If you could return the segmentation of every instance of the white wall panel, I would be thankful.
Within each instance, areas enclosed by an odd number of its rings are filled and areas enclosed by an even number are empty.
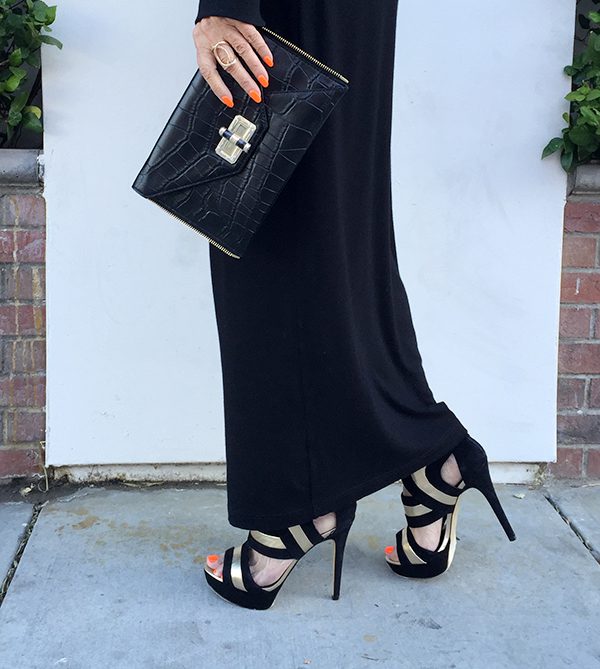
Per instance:
[[[561,68],[570,60],[575,4],[550,0],[508,1],[499,7],[471,0],[460,0],[425,12],[418,0],[400,0],[398,20],[392,160],[394,211],[400,271],[408,292],[426,370],[436,399],[445,400],[496,460],[540,460],[554,457],[559,279],[565,178],[556,160],[540,161],[542,145],[559,130],[569,83]],[[208,462],[224,459],[221,376],[206,240],[136,194],[130,185],[196,67],[192,36],[195,2],[174,3],[163,0],[91,3],[61,0],[54,32],[65,48],[43,47],[47,218],[48,433],[46,446],[49,464]]]

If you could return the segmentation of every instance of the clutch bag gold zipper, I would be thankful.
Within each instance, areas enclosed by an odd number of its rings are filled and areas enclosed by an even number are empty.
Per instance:
[[[341,74],[318,60],[311,54],[307,52],[288,40],[265,26],[261,26],[261,29],[273,36],[297,52],[303,55],[322,68],[340,79],[348,85],[349,80]]]
[[[209,242],[222,251],[228,255],[238,259],[241,257],[233,253],[201,231],[196,228],[181,218],[177,216],[172,212],[161,205],[157,202],[153,200],[150,200],[155,204],[174,218],[183,223],[196,232],[206,238]]]
[[[261,26],[262,29],[286,45],[307,58],[311,61],[330,73],[337,77],[344,82],[348,84],[349,80],[338,72],[334,70],[317,59],[311,54],[307,52],[288,40],[265,26]],[[204,237],[217,248],[228,255],[239,259],[240,257],[230,251],[207,235],[173,213],[152,199],[151,201],[172,216],[174,218],[180,221],[196,232]]]

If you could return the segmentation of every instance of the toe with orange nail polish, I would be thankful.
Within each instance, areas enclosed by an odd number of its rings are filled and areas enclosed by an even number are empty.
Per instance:
[[[258,76],[258,79],[263,87],[267,87],[269,83],[268,78],[263,74],[262,74]]]
[[[249,93],[250,97],[257,103],[261,101],[261,96],[259,91],[255,89],[252,89]]]
[[[218,559],[218,555],[214,554],[210,554],[212,555],[208,555],[207,558],[209,562],[216,562]]]
[[[394,548],[393,546],[387,546],[385,549],[385,553],[389,555],[390,554],[393,552]]]

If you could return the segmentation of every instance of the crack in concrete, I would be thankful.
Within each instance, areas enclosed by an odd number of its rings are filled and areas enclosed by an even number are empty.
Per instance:
[[[33,507],[31,517],[20,538],[18,547],[11,562],[11,564],[0,586],[0,605],[1,607],[15,574],[26,546],[28,542],[41,510],[47,502],[42,503],[36,503]]]
[[[600,564],[600,552],[588,541],[583,532],[579,527],[576,521],[572,520],[562,509],[558,501],[553,498],[550,492],[543,492],[543,494],[546,499],[557,512],[564,521],[581,542],[598,564]]]

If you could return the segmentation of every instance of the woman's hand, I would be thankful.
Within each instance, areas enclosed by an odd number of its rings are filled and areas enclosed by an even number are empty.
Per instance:
[[[260,33],[254,25],[231,18],[218,16],[207,16],[200,20],[193,29],[193,37],[197,52],[197,61],[200,72],[215,94],[229,107],[233,107],[232,93],[221,77],[217,66],[224,67],[218,63],[215,52],[223,62],[228,62],[237,56],[237,61],[226,69],[255,102],[261,102],[261,94],[258,86],[248,71],[242,64],[240,57],[244,60],[250,71],[265,88],[269,82],[267,71],[257,56],[257,52],[270,67],[274,66],[272,54]],[[227,42],[227,45],[221,45],[213,52],[211,47],[220,41]]]

